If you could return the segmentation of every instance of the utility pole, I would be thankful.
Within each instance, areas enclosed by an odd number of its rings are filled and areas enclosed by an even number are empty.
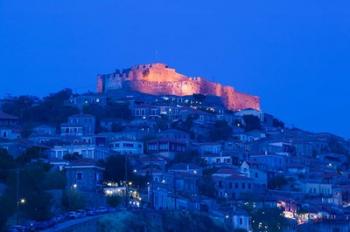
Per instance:
[[[20,204],[19,195],[19,190],[20,182],[19,184],[20,178],[20,171],[18,167],[16,170],[16,201],[17,215],[16,219],[17,223],[15,224],[19,224],[19,208]]]
[[[125,158],[125,165],[124,163],[125,167],[124,166],[125,170],[125,207],[128,208],[128,193],[129,195],[128,188],[128,170],[127,172],[128,164],[128,157],[126,153]]]

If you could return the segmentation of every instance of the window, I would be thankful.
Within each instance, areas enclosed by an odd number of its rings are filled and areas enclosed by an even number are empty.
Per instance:
[[[82,173],[77,173],[76,176],[77,181],[78,180],[82,180],[83,176],[82,177]]]
[[[231,181],[229,184],[229,188],[232,189],[233,185]]]
[[[240,216],[239,220],[239,224],[242,225],[243,224],[243,220]]]
[[[243,190],[244,188],[245,190],[245,183],[243,183],[241,185]]]
[[[238,189],[239,187],[238,183],[235,183],[235,188]]]

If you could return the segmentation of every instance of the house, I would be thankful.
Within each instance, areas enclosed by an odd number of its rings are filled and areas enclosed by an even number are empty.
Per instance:
[[[159,110],[160,115],[166,116],[169,120],[173,120],[181,118],[181,107],[176,106],[176,105],[163,104],[161,105],[157,106],[158,112]]]
[[[248,232],[252,232],[251,219],[251,218],[248,213],[244,210],[234,207],[230,207],[222,208],[223,207],[210,211],[210,216],[215,220],[221,223],[227,225],[225,226],[231,229],[230,231],[240,231],[240,230]]]
[[[223,151],[230,154],[234,155],[245,154],[240,156],[242,157],[249,154],[248,153],[248,145],[244,144],[234,140],[227,140],[229,141],[225,141],[223,147]]]
[[[3,127],[0,127],[0,138],[8,140],[16,140],[20,138],[21,138],[21,133],[20,129],[12,127],[5,126],[1,126]]]
[[[207,165],[211,165],[215,166],[220,165],[231,165],[232,163],[232,157],[230,155],[216,154],[207,153],[202,155],[201,154],[201,159],[203,159]]]
[[[66,187],[74,190],[85,191],[95,191],[102,187],[103,174],[104,168],[100,167],[94,162],[90,160],[80,160],[69,163],[70,164],[64,167],[67,181]]]
[[[221,154],[223,150],[223,144],[220,142],[211,142],[206,143],[193,143],[193,146],[194,150],[199,151],[197,152],[201,155],[208,154]]]
[[[0,138],[2,138],[8,140],[15,140],[20,138],[21,136],[21,131],[19,127],[18,128],[19,121],[20,120],[16,117],[5,113],[1,111],[0,112]]]
[[[333,194],[332,185],[333,184],[323,183],[322,181],[318,180],[307,180],[301,184],[301,191],[304,193],[308,195],[315,196],[329,196]]]
[[[264,113],[260,111],[253,109],[245,109],[243,110],[242,110],[235,112],[235,115],[238,117],[250,116],[254,116],[258,118],[261,122],[264,121]]]
[[[135,172],[136,171],[138,175],[147,176],[155,172],[160,171],[164,171],[167,163],[167,161],[163,158],[159,156],[146,155],[142,155],[144,156],[139,157],[137,167],[137,169],[133,171]]]
[[[232,214],[231,219],[232,217],[232,226],[233,230],[243,230],[249,232],[253,231],[252,230],[251,222],[251,218],[247,212],[245,211],[236,209]]]
[[[182,141],[171,139],[155,139],[146,142],[146,152],[149,154],[161,154],[164,156],[168,157],[172,157],[177,153],[179,153],[187,151],[187,143],[186,143]]]
[[[266,188],[267,186],[267,182],[268,178],[267,177],[267,173],[261,170],[250,167],[249,163],[245,161],[241,164],[240,169],[240,173],[249,178],[252,178],[255,184],[261,186],[259,187]]]
[[[175,173],[173,172],[180,173],[187,173],[197,175],[201,175],[202,173],[202,168],[197,165],[190,163],[179,163],[171,166],[168,170],[169,173]]]
[[[153,175],[153,179],[151,184],[153,199],[153,207],[156,209],[175,209],[198,210],[200,209],[198,190],[198,183],[200,176],[196,174],[185,172],[170,172],[166,173],[160,173]]]
[[[1,111],[0,112],[0,127],[4,126],[7,127],[13,127],[18,125],[19,124],[19,120],[18,117],[10,115]]]
[[[295,153],[295,149],[294,145],[290,143],[280,142],[278,142],[268,143],[266,151],[270,153],[278,153],[282,154],[284,153],[289,154],[293,154]]]
[[[198,141],[208,141],[206,140],[210,139],[210,135],[211,127],[207,125],[192,124],[194,125],[191,128],[191,133],[194,139]]]
[[[39,125],[41,126],[34,127],[32,130],[32,135],[39,136],[55,136],[56,134],[56,128],[54,126],[46,125]]]
[[[66,103],[66,105],[72,106],[77,108],[82,109],[86,106],[93,105],[106,106],[107,104],[107,97],[99,94],[91,93],[85,93],[87,94],[77,95],[72,95]]]
[[[136,118],[145,118],[143,119],[150,118],[155,118],[160,117],[160,109],[156,106],[145,104],[136,104],[132,106],[131,107],[132,116]]]
[[[266,134],[264,132],[257,130],[252,130],[254,131],[250,131],[245,133],[247,137],[247,142],[251,142],[260,140],[266,138]]]
[[[110,145],[111,150],[112,150],[119,154],[124,155],[141,155],[144,153],[144,149],[143,142],[131,140],[116,140],[110,143]]]
[[[126,120],[117,118],[110,118],[106,119],[102,119],[100,122],[101,129],[102,128],[106,130],[111,131],[113,130],[115,126],[124,127],[128,124]]]
[[[193,122],[196,124],[203,125],[214,124],[217,120],[217,115],[213,113],[211,113],[204,111],[196,110],[198,111],[195,111],[194,115],[196,118]]]
[[[21,140],[8,140],[4,141],[0,141],[0,148],[3,149],[7,150],[8,153],[13,156],[16,157],[20,156],[24,152],[29,148],[32,147],[32,144]]]
[[[52,159],[63,159],[65,155],[72,154],[77,154],[81,156],[85,159],[101,160],[105,159],[110,155],[110,151],[109,149],[104,147],[100,147],[93,145],[85,144],[81,144],[83,145],[69,145],[55,146],[48,151],[49,153],[49,158]]]
[[[96,124],[94,116],[86,114],[78,114],[76,115],[70,116],[67,123],[65,123],[61,124],[61,136],[66,136],[77,137],[87,135],[93,135],[95,132],[95,124]]]
[[[286,167],[287,161],[287,157],[285,156],[279,155],[275,155],[271,154],[273,155],[253,155],[249,157],[249,162],[253,162],[265,167],[267,170],[275,172],[279,170],[284,170]]]
[[[305,174],[309,172],[309,168],[304,164],[300,163],[292,163],[294,164],[289,164],[287,165],[287,169],[288,173],[295,175]]]
[[[218,198],[227,199],[238,199],[243,198],[245,194],[250,193],[256,193],[257,189],[252,178],[247,177],[243,175],[238,171],[233,169],[220,169],[212,175],[212,177],[215,183],[215,187]]]
[[[162,131],[157,134],[157,137],[161,139],[173,139],[186,142],[189,142],[190,138],[190,135],[187,133],[183,131],[175,129],[170,129]]]

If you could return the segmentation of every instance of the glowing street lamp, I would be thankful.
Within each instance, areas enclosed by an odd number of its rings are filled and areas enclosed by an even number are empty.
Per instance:
[[[77,189],[78,185],[77,187],[77,184],[73,184],[72,188],[73,186],[73,189]]]
[[[26,199],[25,198],[21,198],[19,202],[21,205],[27,204],[26,203]]]

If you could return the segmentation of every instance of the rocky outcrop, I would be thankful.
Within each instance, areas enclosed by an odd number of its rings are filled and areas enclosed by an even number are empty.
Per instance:
[[[195,94],[212,95],[220,97],[227,108],[231,110],[237,110],[249,108],[260,110],[260,102],[258,97],[238,92],[232,86],[225,86],[218,83],[211,82],[201,77],[190,77],[177,73],[176,70],[165,65],[157,63],[157,64],[140,65],[124,70],[116,70],[114,73],[102,75],[98,75],[97,80],[97,91],[100,93],[106,93],[113,90],[122,89],[126,89],[154,95],[172,95],[183,96]]]

